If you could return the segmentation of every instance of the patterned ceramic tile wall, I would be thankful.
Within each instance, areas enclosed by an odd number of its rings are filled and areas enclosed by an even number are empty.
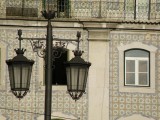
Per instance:
[[[1,0],[0,3],[0,17],[5,17],[6,9],[6,5],[5,0]]]
[[[160,86],[160,49],[159,51],[160,45],[160,35],[155,33],[144,33],[128,32],[128,34],[125,30],[125,32],[117,32],[111,33],[110,38],[111,36],[110,47],[110,120],[115,120],[120,117],[124,116],[128,116],[137,113],[135,114],[140,114],[149,117],[151,117],[156,120],[160,120]],[[146,93],[145,94],[141,93],[120,93],[118,88],[119,82],[118,73],[119,75],[119,65],[118,52],[117,48],[120,44],[124,44],[124,45],[137,41],[141,42],[145,44],[156,46],[158,50],[156,54],[156,92],[152,94]]]
[[[30,44],[29,41],[27,41],[23,40],[22,45],[23,47],[27,49],[25,56],[36,61],[33,68],[32,77],[30,87],[30,91],[24,98],[20,100],[16,98],[15,97],[10,91],[8,72],[6,68],[5,70],[7,74],[5,80],[6,89],[4,91],[0,91],[0,111],[7,119],[8,120],[36,120],[36,118],[44,114],[44,90],[41,90],[38,83],[39,83],[38,75],[39,71],[39,64],[37,55],[33,52]],[[76,102],[72,100],[70,96],[67,94],[65,90],[61,90],[63,91],[53,91],[52,104],[52,112],[56,111],[57,112],[62,112],[66,114],[71,114],[77,117],[81,120],[87,120],[88,104],[88,95],[84,94],[82,98]],[[6,43],[7,47],[7,56],[6,60],[7,59],[15,57],[14,48],[18,47],[18,40],[16,39],[17,35],[17,29],[19,28],[10,29],[12,28],[1,28],[0,31],[0,42]],[[23,37],[45,37],[46,31],[46,30],[39,29],[41,30],[30,29],[26,29],[26,27],[23,31]],[[73,39],[76,38],[76,31],[55,30],[54,33],[55,36],[61,38]],[[83,41],[81,44],[81,49],[82,47],[85,52],[83,58],[88,59],[88,43],[86,40],[87,33],[82,31],[82,35]]]

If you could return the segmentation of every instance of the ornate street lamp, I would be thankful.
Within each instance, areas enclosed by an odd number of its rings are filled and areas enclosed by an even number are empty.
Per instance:
[[[75,101],[79,99],[83,94],[84,92],[85,94],[85,91],[87,80],[89,67],[91,66],[91,63],[83,61],[85,60],[81,58],[81,56],[83,53],[83,51],[79,50],[79,39],[81,36],[80,32],[77,32],[78,44],[78,50],[73,51],[75,56],[75,57],[70,60],[70,61],[65,63],[66,68],[67,80],[67,89],[70,95]]]
[[[67,89],[69,93],[74,100],[78,100],[83,94],[85,91],[88,73],[89,68],[91,64],[92,63],[86,62],[81,58],[81,54],[84,52],[79,50],[79,45],[81,34],[80,32],[77,32],[77,36],[78,40],[66,40],[61,39],[53,38],[52,32],[52,28],[51,19],[54,19],[55,15],[55,12],[49,11],[43,11],[42,14],[44,18],[48,20],[47,29],[47,33],[46,38],[25,38],[21,37],[22,33],[22,30],[18,30],[19,40],[19,49],[15,50],[17,54],[18,55],[11,60],[7,60],[6,62],[8,66],[9,72],[10,82],[11,86],[11,90],[16,97],[21,98],[26,95],[29,89],[30,83],[31,72],[34,61],[33,60],[29,60],[25,57],[23,55],[25,51],[24,49],[21,49],[21,40],[30,40],[32,47],[34,52],[37,52],[38,56],[43,57],[45,61],[45,113],[45,120],[51,120],[51,114],[52,108],[51,110],[52,104],[52,76],[53,60],[57,57],[61,55],[62,54],[56,54],[59,49],[63,52],[62,48],[66,45],[65,44],[73,41],[78,43],[78,48],[74,53],[75,57],[68,62],[65,63],[66,67],[67,75]],[[58,44],[54,45],[52,41],[59,41],[59,46]],[[43,39],[47,43],[44,45]]]
[[[11,90],[14,95],[18,98],[20,99],[24,97],[27,93],[29,90],[30,85],[30,81],[32,69],[32,67],[34,63],[34,61],[32,60],[27,59],[24,55],[23,55],[26,50],[22,48],[21,50],[21,38],[20,36],[19,38],[19,48],[17,49],[15,49],[15,51],[17,55],[17,57],[16,55],[13,59],[7,60],[6,61],[6,62],[8,66],[10,82]],[[22,32],[20,31],[17,33],[21,36],[22,34]]]

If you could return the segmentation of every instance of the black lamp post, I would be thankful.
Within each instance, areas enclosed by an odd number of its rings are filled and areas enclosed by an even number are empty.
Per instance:
[[[26,94],[29,89],[31,73],[32,66],[34,62],[35,61],[29,60],[22,54],[26,51],[23,49],[21,49],[21,40],[28,39],[32,39],[33,41],[33,38],[23,38],[21,36],[23,31],[19,30],[18,31],[19,38],[20,44],[20,48],[16,50],[17,56],[15,57],[11,60],[7,60],[6,62],[8,66],[9,70],[9,74],[11,86],[11,90],[18,98],[22,98]],[[75,57],[68,62],[65,63],[66,67],[67,77],[67,89],[69,93],[74,100],[78,100],[83,94],[85,91],[86,83],[87,81],[88,71],[91,64],[89,62],[85,62],[81,57],[81,56],[83,52],[79,50],[79,45],[81,34],[82,33],[78,32],[77,35],[78,40],[68,40],[71,41],[76,41],[78,44],[78,48],[74,53]],[[44,120],[51,120],[51,114],[52,108],[51,110],[52,102],[52,76],[53,60],[55,56],[53,52],[57,50],[53,48],[53,40],[51,20],[55,17],[55,12],[49,11],[43,11],[42,14],[44,18],[48,20],[47,29],[47,34],[45,39],[46,41],[46,47],[44,51],[45,53],[44,60],[45,58],[45,116]],[[34,39],[41,40],[44,38],[35,38]],[[38,49],[42,47],[36,46],[37,50]],[[66,40],[65,40],[63,41],[68,41]],[[35,48],[35,47],[31,46],[34,48]]]

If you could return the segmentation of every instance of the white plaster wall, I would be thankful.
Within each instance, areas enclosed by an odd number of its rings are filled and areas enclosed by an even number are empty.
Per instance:
[[[88,120],[109,120],[109,90],[107,85],[106,87],[106,79],[109,84],[108,73],[109,73],[108,66],[107,66],[109,63],[109,43],[105,41],[104,42],[100,41],[90,41],[89,44],[89,60],[92,64],[90,69],[89,78],[89,113]]]

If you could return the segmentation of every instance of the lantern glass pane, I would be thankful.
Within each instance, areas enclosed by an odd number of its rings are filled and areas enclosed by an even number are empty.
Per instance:
[[[87,79],[87,75],[88,71],[87,67],[83,67],[79,69],[79,82],[78,86],[79,90],[83,90],[84,92],[85,88]]]
[[[30,83],[32,70],[32,65],[29,66],[28,79],[27,88],[31,87],[30,86]]]
[[[77,90],[77,82],[79,70],[79,67],[71,66],[71,82],[72,90]]]
[[[28,88],[29,86],[27,85],[31,82],[29,82],[30,80],[30,76],[29,76],[31,72],[30,65],[26,64],[23,64],[23,65],[22,69],[23,67],[22,72],[22,88]]]
[[[15,81],[14,85],[15,83],[15,88],[20,88],[20,82],[21,78],[20,80],[21,74],[21,64],[19,65],[20,64],[15,64],[13,65],[14,73],[14,83]]]
[[[74,90],[78,91],[76,90],[84,91],[86,87],[87,78],[88,74],[88,67],[84,66],[86,67],[78,66],[71,66],[66,68],[67,78],[67,84],[68,90]]]
[[[67,87],[70,91],[71,88],[71,84],[70,75],[71,71],[70,73],[70,67],[66,67],[66,71],[67,79]]]
[[[13,69],[12,65],[8,65],[9,73],[10,82],[11,88],[12,90],[14,87],[14,82]]]

